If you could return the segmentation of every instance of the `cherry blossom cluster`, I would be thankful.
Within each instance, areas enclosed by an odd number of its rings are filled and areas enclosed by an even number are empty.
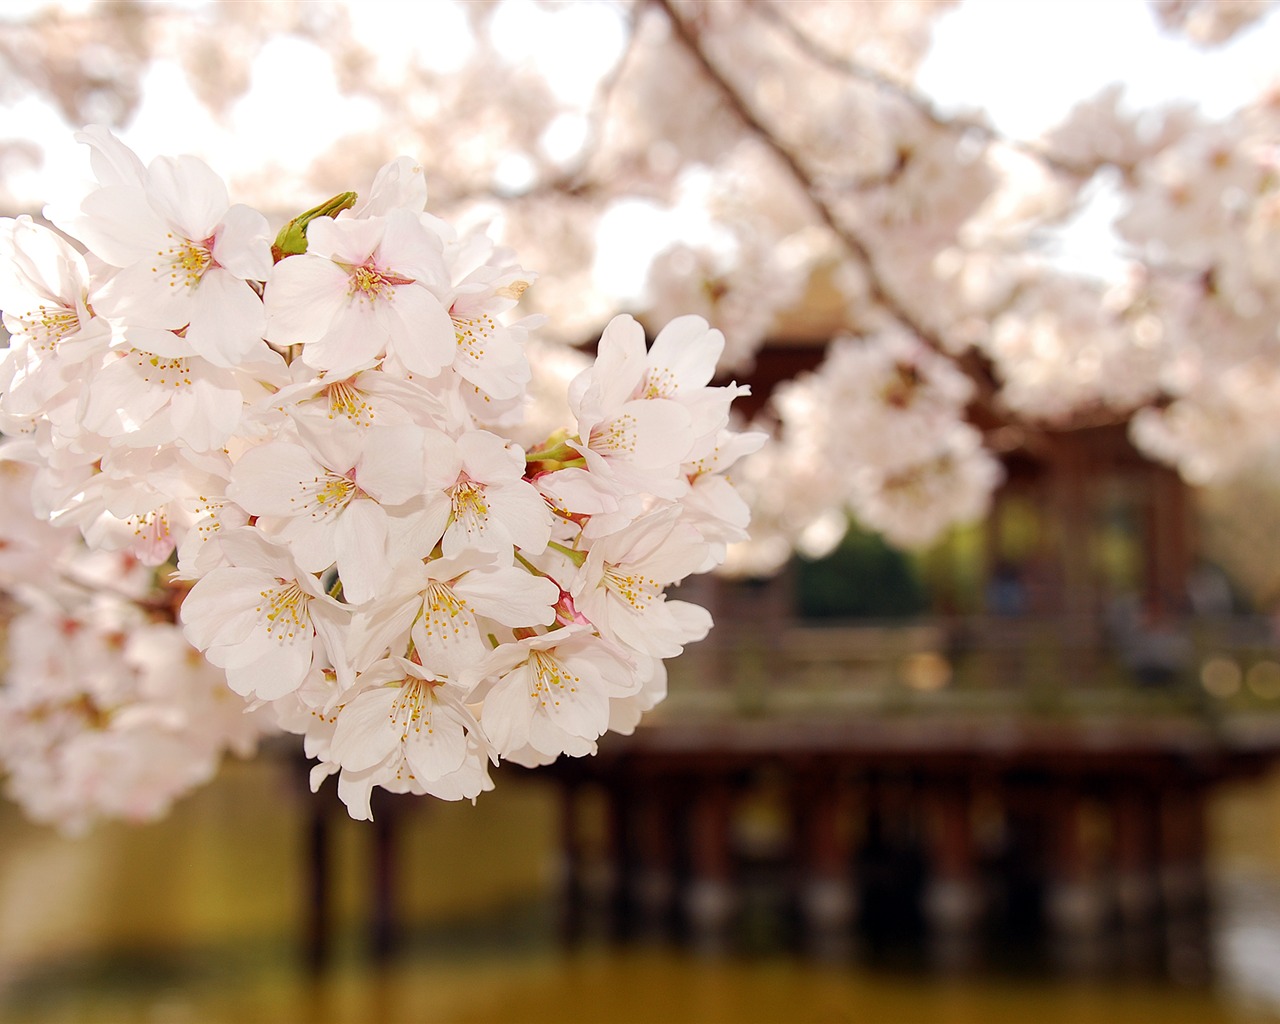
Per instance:
[[[1185,101],[1142,109],[1120,84],[1080,97],[1075,107],[1037,136],[1012,134],[985,111],[960,109],[922,76],[936,31],[957,5],[933,2],[617,0],[599,4],[439,3],[417,14],[433,31],[400,33],[389,46],[384,21],[357,3],[271,7],[216,4],[187,16],[108,5],[13,19],[17,48],[40,56],[11,68],[26,88],[75,121],[106,107],[145,124],[151,63],[162,61],[208,109],[208,151],[228,150],[246,112],[274,105],[259,69],[279,61],[279,46],[338,87],[315,145],[296,125],[287,156],[239,167],[235,191],[260,208],[289,209],[303,187],[336,190],[362,178],[378,139],[395,138],[424,155],[435,209],[454,223],[483,221],[527,262],[557,267],[520,305],[526,313],[548,315],[544,338],[576,342],[598,335],[620,307],[655,325],[688,311],[725,333],[722,364],[746,371],[765,342],[815,345],[850,336],[874,347],[884,334],[907,335],[970,377],[976,387],[960,420],[982,424],[993,450],[1073,427],[1128,424],[1134,445],[1196,483],[1219,484],[1271,461],[1280,377],[1280,209],[1275,158],[1280,112],[1274,89],[1219,117]],[[846,387],[841,355],[758,421],[779,438],[734,471],[753,508],[752,544],[728,556],[743,572],[776,570],[794,547],[812,554],[834,543],[852,511],[869,528],[888,521],[897,543],[924,544],[968,511],[980,511],[996,475],[971,430],[946,430],[954,449],[927,472],[901,452],[902,474],[887,476],[899,435],[871,428],[885,451],[811,444],[815,424],[832,415],[822,395],[876,403],[875,394]],[[1148,0],[1155,22],[1205,48],[1251,34],[1278,9],[1263,0]],[[0,174],[0,208],[25,210],[44,189],[34,140],[18,140]],[[647,260],[624,299],[600,270],[610,247]],[[440,354],[428,344],[387,353],[397,371],[421,377]],[[1110,219],[1117,244],[1065,259],[1073,240],[1097,236],[1101,219]],[[98,430],[125,429],[110,398],[89,410]],[[93,46],[66,46],[66,39],[93,39],[119,56],[105,72]],[[450,55],[447,72],[414,41],[427,35]],[[521,52],[518,26],[541,27],[539,52]],[[306,364],[321,370],[333,345],[316,338]],[[218,264],[243,280],[264,281],[262,268]],[[836,481],[818,451],[858,477],[859,483]],[[243,288],[227,299],[256,316]],[[507,434],[527,448],[541,441],[531,433]],[[960,491],[932,486],[953,471]],[[144,440],[163,425],[163,416],[137,433]],[[576,43],[590,27],[599,47]]]
[[[8,777],[8,790],[31,818],[78,834],[101,818],[150,820],[164,815],[176,798],[213,777],[225,752],[249,756],[262,736],[278,730],[268,708],[247,711],[243,700],[227,688],[224,676],[189,645],[172,619],[171,592],[157,585],[155,572],[128,554],[89,550],[77,530],[55,527],[34,514],[30,497],[35,468],[9,458],[20,445],[8,444],[0,455],[0,588],[7,635],[0,661],[9,667],[0,689],[0,768]]]
[[[965,420],[974,385],[952,362],[904,332],[888,331],[867,337],[837,339],[831,346],[820,372],[803,375],[780,388],[773,398],[783,427],[779,440],[744,465],[742,483],[757,515],[754,542],[733,552],[730,568],[738,573],[763,574],[782,564],[792,547],[813,558],[829,552],[844,534],[850,514],[897,545],[912,547],[928,544],[952,525],[973,521],[983,515],[1003,471],[984,446],[980,432]]]
[[[705,609],[667,596],[668,588],[724,562],[727,545],[745,538],[749,512],[725,472],[766,438],[729,429],[730,405],[746,388],[710,385],[724,338],[697,315],[673,319],[648,346],[640,324],[623,315],[604,328],[594,360],[570,377],[571,355],[530,361],[537,318],[511,315],[534,276],[482,233],[465,234],[426,212],[425,174],[409,157],[384,166],[364,194],[342,193],[272,232],[264,215],[231,200],[222,179],[195,157],[158,157],[147,165],[103,128],[81,133],[98,181],[75,207],[48,212],[61,234],[25,218],[0,221],[0,304],[12,339],[0,365],[0,419],[6,460],[30,466],[30,508],[64,546],[67,534],[151,580],[144,593],[87,586],[85,602],[59,620],[15,620],[4,707],[15,727],[0,733],[14,789],[29,787],[15,767],[33,745],[66,749],[71,733],[92,734],[99,745],[62,770],[69,793],[101,813],[153,813],[164,801],[145,778],[172,760],[163,743],[128,731],[149,718],[160,651],[186,667],[163,673],[175,721],[208,736],[210,751],[244,747],[256,730],[222,714],[228,695],[303,737],[315,788],[332,773],[352,817],[368,818],[373,787],[461,800],[492,788],[488,767],[506,759],[530,766],[589,753],[606,730],[627,731],[666,693],[664,663],[711,628]],[[35,571],[14,592],[25,610],[45,600]],[[130,748],[120,770],[138,780],[116,781],[106,746]],[[127,784],[143,803],[86,789],[89,776],[102,791]],[[186,647],[159,611],[155,587],[176,615]],[[187,658],[194,647],[218,671],[211,691],[209,669]],[[188,765],[175,789],[208,775]]]

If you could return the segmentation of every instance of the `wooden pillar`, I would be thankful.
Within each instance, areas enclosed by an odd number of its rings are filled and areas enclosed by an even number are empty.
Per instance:
[[[1049,873],[1047,897],[1048,920],[1055,939],[1067,943],[1086,943],[1097,939],[1105,922],[1105,905],[1097,878],[1091,851],[1084,842],[1082,793],[1073,780],[1063,780],[1054,784],[1047,795],[1046,810],[1049,815]]]
[[[324,799],[314,794],[307,794],[306,801],[307,810],[305,892],[304,955],[307,968],[314,975],[323,972],[330,951],[331,909],[330,859],[327,805],[329,794]]]
[[[1093,504],[1093,488],[1092,469],[1088,455],[1077,438],[1063,438],[1058,450],[1059,456],[1054,465],[1055,510],[1059,522],[1060,538],[1059,556],[1063,585],[1061,610],[1072,625],[1091,622],[1096,612],[1096,596],[1091,571],[1091,535]]]
[[[1206,910],[1208,898],[1206,868],[1207,845],[1206,836],[1206,797],[1204,784],[1199,779],[1185,779],[1182,785],[1166,787],[1160,798],[1161,859],[1161,890],[1168,917],[1202,914]]]
[[[371,943],[372,956],[375,963],[383,964],[390,958],[396,940],[397,924],[395,910],[396,870],[396,832],[398,809],[393,802],[398,798],[380,790],[377,795],[384,797],[375,814],[372,826],[373,857]]]
[[[995,574],[998,566],[1005,556],[1003,530],[1006,499],[1008,492],[1008,483],[997,488],[992,496],[992,507],[982,522],[983,536],[983,580],[988,585],[984,587],[981,596],[981,608],[985,614],[992,615],[994,610],[990,605],[991,589],[989,585]]]
[[[1121,925],[1128,930],[1147,929],[1153,925],[1159,910],[1159,875],[1157,861],[1159,849],[1159,828],[1158,809],[1153,793],[1136,781],[1118,783],[1109,804],[1112,833],[1112,861],[1114,866],[1116,911]]]
[[[926,792],[928,823],[927,837],[930,873],[924,897],[926,919],[935,931],[951,935],[970,935],[981,914],[982,902],[978,881],[977,860],[972,819],[972,787],[967,780],[940,779],[932,781]]]
[[[559,784],[559,831],[560,835],[559,890],[559,931],[562,942],[574,942],[580,938],[583,931],[585,888],[583,881],[582,839],[580,833],[579,784],[572,780],[561,780]]]
[[[1174,470],[1152,465],[1146,472],[1147,488],[1143,543],[1144,585],[1144,605],[1152,613],[1162,616],[1176,615],[1186,611],[1187,587],[1193,563],[1193,523],[1187,487]]]
[[[828,768],[819,766],[799,772],[791,781],[793,816],[793,869],[796,873],[796,896],[805,932],[804,943],[816,954],[825,957],[841,956],[850,950],[852,925],[857,902],[853,879],[850,837],[852,806],[852,795],[849,787]]]
[[[696,777],[692,786],[689,831],[691,877],[683,900],[691,931],[698,944],[710,950],[724,945],[736,907],[736,895],[733,888],[731,839],[732,795],[728,779],[707,774]]]
[[[605,797],[604,870],[602,878],[602,899],[608,931],[615,939],[629,936],[633,924],[628,883],[632,876],[635,864],[633,840],[636,830],[633,815],[634,784],[628,772],[624,777],[607,780],[605,784]]]
[[[1207,784],[1189,772],[1163,792],[1161,803],[1161,891],[1164,902],[1164,942],[1167,953],[1167,971],[1174,980],[1185,983],[1202,983],[1212,975],[1212,962],[1208,924],[1210,904],[1206,872],[1205,804]]]
[[[663,777],[642,780],[633,796],[632,816],[636,830],[634,837],[636,863],[632,881],[631,901],[642,934],[656,937],[665,934],[670,926],[676,889],[676,810],[670,781]]]

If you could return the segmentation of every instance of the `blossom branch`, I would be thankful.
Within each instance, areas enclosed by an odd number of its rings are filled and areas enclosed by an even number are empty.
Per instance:
[[[946,349],[939,335],[920,320],[889,288],[868,245],[849,227],[843,223],[823,195],[823,190],[804,166],[799,156],[778,137],[757,115],[737,88],[716,65],[703,48],[696,32],[675,10],[670,0],[651,0],[668,18],[676,38],[703,71],[738,119],[773,153],[800,188],[821,221],[865,271],[869,296],[898,322],[939,352]]]

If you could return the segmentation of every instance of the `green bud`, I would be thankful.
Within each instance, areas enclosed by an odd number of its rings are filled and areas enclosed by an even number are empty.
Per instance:
[[[272,247],[273,261],[277,262],[289,256],[305,253],[307,249],[306,229],[310,222],[317,217],[322,216],[334,217],[340,212],[353,207],[358,197],[356,192],[343,192],[290,220],[280,231]]]

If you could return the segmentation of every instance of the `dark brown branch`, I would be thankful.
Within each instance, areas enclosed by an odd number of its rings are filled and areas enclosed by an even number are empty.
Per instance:
[[[753,7],[807,57],[826,68],[864,83],[883,93],[888,93],[906,102],[923,118],[941,130],[977,134],[989,143],[999,144],[1028,156],[1055,172],[1072,177],[1088,179],[1104,164],[1077,164],[1052,154],[1042,147],[1030,142],[1009,137],[984,121],[968,117],[944,115],[928,97],[911,87],[867,66],[830,51],[804,32],[781,11],[776,4],[764,0]],[[1118,165],[1122,172],[1129,173],[1133,168]]]
[[[626,22],[626,42],[622,53],[613,67],[598,83],[588,116],[588,130],[576,167],[567,171],[561,178],[564,190],[572,195],[593,187],[586,177],[587,170],[600,144],[604,124],[612,97],[636,48],[639,21],[644,8],[643,3],[638,0],[630,8]]]
[[[817,216],[865,271],[869,296],[897,321],[932,347],[940,351],[945,348],[940,338],[908,310],[887,287],[868,246],[846,225],[842,223],[797,155],[761,120],[738,90],[706,54],[694,29],[682,19],[670,0],[649,0],[652,4],[662,10],[669,21],[675,38],[695,61],[738,119],[777,158],[804,193]]]

